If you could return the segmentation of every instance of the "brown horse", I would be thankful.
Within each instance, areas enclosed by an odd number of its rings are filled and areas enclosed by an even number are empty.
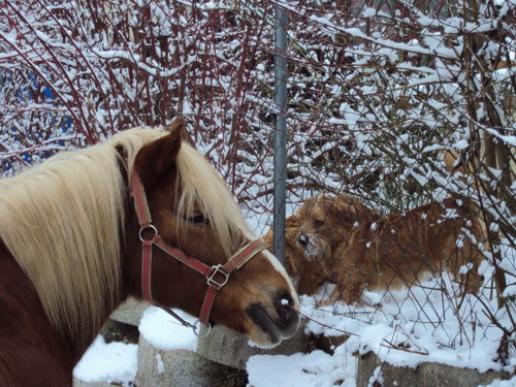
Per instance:
[[[9,179],[0,180],[0,386],[71,386],[73,367],[113,309],[128,296],[145,297],[160,306],[178,307],[211,323],[222,324],[244,333],[258,344],[275,344],[293,335],[299,320],[293,309],[298,308],[297,296],[285,271],[278,261],[257,242],[252,242],[238,208],[220,176],[197,151],[182,139],[183,121],[176,119],[170,133],[147,129],[134,129],[119,133],[108,141],[84,150],[59,154],[40,165]]]

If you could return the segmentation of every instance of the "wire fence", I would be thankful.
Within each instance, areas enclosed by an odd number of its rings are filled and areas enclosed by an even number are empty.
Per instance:
[[[93,144],[117,131],[138,125],[165,126],[179,113],[187,118],[190,136],[222,174],[259,234],[265,234],[272,223],[274,101],[274,6],[284,7],[289,15],[288,43],[287,180],[288,222],[286,235],[289,270],[298,277],[302,292],[317,294],[313,314],[327,317],[342,329],[357,329],[357,325],[383,322],[392,326],[398,338],[388,345],[402,347],[404,340],[420,346],[414,337],[432,336],[439,346],[472,348],[484,340],[497,340],[501,362],[514,350],[516,310],[515,198],[516,145],[515,2],[381,1],[180,1],[156,0],[117,2],[97,1],[5,0],[0,10],[0,134],[1,174],[9,175],[60,150]],[[332,200],[321,207],[308,199],[324,193]]]

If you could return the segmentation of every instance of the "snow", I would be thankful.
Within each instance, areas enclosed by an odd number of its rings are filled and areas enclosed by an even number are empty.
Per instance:
[[[102,336],[98,336],[83,356],[75,368],[73,374],[76,379],[86,382],[117,382],[125,384],[134,381],[137,370],[137,344],[127,344],[116,342],[106,343]]]
[[[161,356],[162,355],[158,353],[157,355],[156,353],[156,359],[158,374],[160,374],[160,375],[164,372],[165,368],[165,366]]]
[[[281,355],[256,355],[251,357],[248,361],[246,369],[249,377],[249,386],[256,387],[288,387],[315,386],[319,387],[339,385],[344,386],[351,387],[356,385],[355,380],[356,359],[346,349],[346,344],[339,347],[333,356],[319,350],[307,354],[297,353],[289,356]]]
[[[482,315],[483,305],[471,295],[466,295],[460,307],[458,305],[459,298],[443,296],[446,294],[458,294],[458,289],[452,278],[445,273],[442,278],[430,278],[411,288],[387,292],[388,297],[383,291],[365,291],[363,299],[374,300],[371,306],[338,304],[324,307],[316,307],[316,300],[321,297],[301,297],[301,311],[315,320],[308,322],[305,329],[310,332],[331,336],[346,331],[352,334],[346,343],[349,350],[364,354],[372,350],[380,359],[396,366],[414,367],[423,362],[434,362],[457,367],[477,368],[481,373],[490,370],[504,370],[503,366],[496,361],[498,344],[501,337],[501,331],[490,323],[489,319]],[[516,366],[516,358],[514,354],[505,370],[509,372]],[[501,312],[497,320],[509,325],[509,318]],[[441,289],[443,280],[446,290],[444,294]],[[484,289],[484,293],[488,293],[489,289]],[[327,329],[327,325],[336,329]],[[464,325],[460,320],[467,321]],[[496,310],[495,306],[491,305],[492,309]]]
[[[514,135],[503,135],[498,132],[498,131],[489,128],[487,131],[494,136],[495,136],[503,142],[510,146],[515,147],[516,145],[516,136]]]
[[[137,345],[114,342],[106,344],[102,336],[98,336],[74,369],[75,378],[87,382],[118,382],[126,384],[135,380],[137,369]],[[184,327],[171,316],[161,309],[151,306],[145,310],[139,325],[140,334],[152,345],[163,350],[183,349],[196,351],[197,339],[191,328]],[[166,369],[163,360],[158,353],[156,359],[157,370],[160,374]],[[195,319],[191,316],[179,310],[175,310],[181,317],[193,323]]]
[[[377,366],[373,372],[373,373],[369,379],[368,383],[368,387],[372,387],[379,384],[379,385],[383,386],[384,379],[383,378],[382,371],[382,367],[381,366]],[[376,385],[375,383],[376,381]]]
[[[516,386],[516,376],[515,376],[508,380],[495,379],[492,383],[485,385],[480,385],[477,387],[512,387]]]
[[[155,347],[164,350],[183,349],[195,351],[197,344],[197,337],[194,333],[192,328],[186,327],[182,325],[171,316],[160,308],[152,306],[145,310],[139,325],[139,329],[140,333],[146,341]],[[194,323],[195,318],[175,308],[174,311],[187,321]]]

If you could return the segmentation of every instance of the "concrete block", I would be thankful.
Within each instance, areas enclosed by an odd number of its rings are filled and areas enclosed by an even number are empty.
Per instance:
[[[138,326],[141,318],[144,311],[150,304],[144,301],[138,300],[132,297],[130,297],[122,303],[118,308],[114,310],[110,316],[110,319],[135,326]]]
[[[466,387],[477,386],[480,384],[488,384],[496,379],[510,379],[510,374],[503,372],[490,371],[482,373],[475,369],[454,367],[444,364],[430,362],[420,364],[417,368],[401,367],[397,367],[381,361],[374,353],[370,352],[359,357],[357,376],[357,387],[361,387],[374,386],[376,377],[380,376],[384,381],[375,385],[390,386],[433,387]]]
[[[189,350],[181,349],[166,350],[157,348],[148,343],[142,335],[140,339],[138,351],[138,371],[135,384],[140,387],[244,387],[247,383],[247,374],[243,371],[218,364],[208,360]]]
[[[86,382],[79,380],[74,377],[73,380],[73,387],[107,387],[120,386],[120,384],[119,383],[99,382]]]
[[[197,353],[206,359],[228,366],[242,370],[245,370],[247,361],[251,356],[259,354],[275,354],[290,355],[299,352],[305,352],[306,342],[304,328],[301,324],[295,336],[288,340],[284,341],[279,345],[270,349],[264,349],[249,345],[249,341],[248,337],[226,327],[222,326],[217,326],[213,327],[208,335],[199,338],[197,349]]]

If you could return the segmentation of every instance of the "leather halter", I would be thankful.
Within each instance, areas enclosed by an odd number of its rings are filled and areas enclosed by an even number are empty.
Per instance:
[[[188,256],[181,250],[166,243],[161,237],[157,228],[153,225],[150,210],[146,196],[144,187],[138,174],[133,167],[130,180],[131,189],[135,210],[140,228],[138,236],[142,244],[141,278],[142,298],[155,305],[152,294],[152,254],[154,245],[168,255],[206,277],[207,288],[200,311],[199,320],[204,325],[208,324],[210,314],[217,292],[226,285],[232,272],[239,269],[266,247],[261,240],[252,241],[239,250],[223,265],[219,264],[210,266],[195,258]]]

